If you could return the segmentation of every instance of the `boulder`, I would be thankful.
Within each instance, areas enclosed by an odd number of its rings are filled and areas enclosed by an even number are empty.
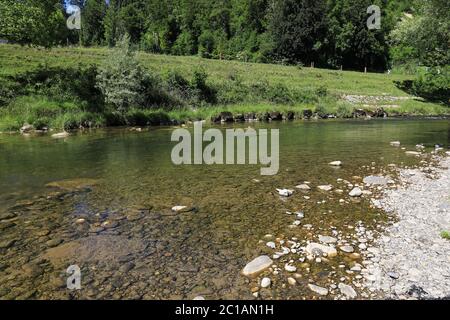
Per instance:
[[[271,112],[270,115],[270,120],[274,121],[278,121],[283,120],[283,117],[281,113],[276,111],[277,112]]]
[[[230,112],[221,112],[219,116],[220,117],[220,121],[223,122],[233,122],[234,120],[233,114]]]
[[[302,118],[306,119],[310,119],[313,115],[313,114],[312,110],[308,109],[306,109],[302,111]]]

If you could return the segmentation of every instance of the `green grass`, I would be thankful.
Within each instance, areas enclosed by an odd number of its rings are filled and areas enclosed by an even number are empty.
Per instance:
[[[233,61],[208,60],[197,57],[181,57],[149,54],[140,52],[138,57],[142,65],[151,73],[164,77],[174,70],[189,80],[200,66],[208,75],[208,83],[218,89],[219,105],[205,105],[173,110],[130,110],[124,115],[108,111],[101,114],[88,112],[77,101],[59,101],[43,95],[21,96],[12,101],[9,105],[0,109],[0,131],[16,131],[26,122],[38,127],[50,127],[60,129],[74,129],[81,126],[138,125],[153,124],[170,120],[184,121],[188,120],[209,119],[223,111],[229,111],[235,114],[255,113],[260,114],[267,112],[278,111],[282,113],[293,112],[298,115],[305,109],[310,109],[319,113],[334,114],[340,117],[349,117],[355,108],[374,109],[382,105],[390,115],[450,115],[450,108],[437,104],[414,99],[405,100],[399,98],[409,96],[394,85],[394,81],[413,79],[412,75],[368,73],[307,68],[303,67],[248,63]],[[12,45],[0,45],[0,80],[32,70],[44,65],[51,67],[75,67],[83,65],[99,64],[114,52],[106,48],[54,48],[50,50]],[[384,102],[382,97],[375,99],[373,104],[351,104],[339,99],[343,94],[386,97]]]
[[[450,232],[448,231],[442,231],[441,233],[441,237],[444,239],[450,240]]]
[[[377,95],[407,96],[407,94],[395,87],[393,81],[411,79],[411,76],[392,74],[364,73],[360,72],[305,68],[266,64],[247,63],[235,61],[226,61],[212,60],[195,57],[182,57],[139,53],[138,56],[143,66],[159,74],[163,74],[176,69],[183,75],[190,78],[197,67],[202,66],[208,74],[211,81],[216,84],[224,83],[231,77],[239,77],[246,84],[264,80],[271,84],[282,83],[289,87],[300,88],[316,88],[320,86],[326,87],[331,93],[344,94]],[[22,47],[14,45],[0,45],[0,75],[12,75],[30,70],[41,64],[63,67],[76,66],[80,63],[86,65],[99,63],[113,52],[105,48],[56,48],[49,50],[38,48]]]

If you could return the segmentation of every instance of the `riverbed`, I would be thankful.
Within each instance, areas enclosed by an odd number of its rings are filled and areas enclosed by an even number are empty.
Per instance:
[[[448,120],[368,120],[306,121],[259,123],[213,126],[220,129],[233,128],[280,129],[280,170],[276,176],[260,176],[260,165],[173,165],[170,156],[174,143],[169,141],[174,127],[154,128],[132,131],[125,129],[107,129],[74,133],[66,139],[52,139],[50,135],[36,136],[0,134],[0,298],[5,299],[192,299],[199,296],[209,299],[331,299],[342,296],[337,284],[358,282],[358,272],[350,270],[363,262],[354,243],[362,229],[371,231],[367,247],[379,237],[385,225],[393,222],[392,217],[372,204],[378,196],[377,188],[355,199],[347,194],[356,185],[364,186],[362,178],[373,175],[388,177],[393,183],[385,188],[395,188],[399,168],[415,168],[432,161],[429,153],[437,145],[450,146],[450,125]],[[319,242],[318,236],[333,237],[346,244],[354,246],[353,253],[340,252],[334,257],[308,257],[303,249],[308,243]],[[246,264],[262,254],[273,258],[273,266],[253,278],[240,274]],[[81,269],[81,290],[67,290],[67,267],[77,264]],[[378,294],[353,286],[360,298],[375,298]],[[287,246],[295,242],[295,250],[276,259],[272,256]],[[405,151],[416,150],[417,143],[425,145],[421,156],[407,155]],[[291,197],[280,197],[276,188],[294,189]],[[327,295],[321,295],[311,289],[311,284],[327,288]],[[261,288],[261,277],[270,277],[270,287]],[[322,185],[332,185],[333,190],[323,191],[317,188]],[[173,212],[173,206],[186,206],[184,212]],[[310,191],[296,188],[299,184],[308,184]],[[329,166],[330,161],[342,161],[342,166]],[[390,141],[401,141],[401,147],[391,146]],[[267,242],[274,242],[275,248],[268,247]]]

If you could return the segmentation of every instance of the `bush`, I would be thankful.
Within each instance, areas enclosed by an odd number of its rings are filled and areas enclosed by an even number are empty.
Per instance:
[[[23,88],[18,93],[24,95],[26,94],[31,95],[41,94],[61,101],[70,100],[78,101],[80,105],[85,105],[89,111],[100,111],[103,107],[103,97],[101,92],[96,86],[97,69],[94,65],[86,68],[79,66],[76,68],[69,68],[49,67],[45,65],[39,65],[35,70],[14,76],[13,80]]]
[[[430,68],[426,71],[420,73],[415,80],[408,80],[401,82],[395,82],[396,86],[410,94],[418,96],[430,101],[441,102],[450,105],[450,66]]]
[[[144,79],[144,74],[135,55],[130,50],[130,40],[127,35],[119,41],[118,46],[110,57],[108,57],[100,68],[97,78],[97,86],[101,91],[105,98],[105,102],[115,107],[119,112],[126,112],[132,106],[140,105],[143,103],[142,88],[142,83]]]
[[[353,114],[353,109],[354,109],[352,105],[346,102],[340,101],[337,104],[336,116],[340,118],[351,118]]]

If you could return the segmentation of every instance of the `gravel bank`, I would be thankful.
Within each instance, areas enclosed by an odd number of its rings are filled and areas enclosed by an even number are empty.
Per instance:
[[[369,290],[381,292],[382,298],[405,299],[416,298],[427,299],[450,298],[450,240],[443,239],[440,234],[444,230],[450,230],[450,157],[441,159],[439,168],[427,168],[400,171],[401,185],[398,189],[386,191],[385,197],[379,204],[382,208],[396,217],[399,221],[388,227],[385,234],[378,239],[377,245],[380,250],[367,262],[366,284]]]

